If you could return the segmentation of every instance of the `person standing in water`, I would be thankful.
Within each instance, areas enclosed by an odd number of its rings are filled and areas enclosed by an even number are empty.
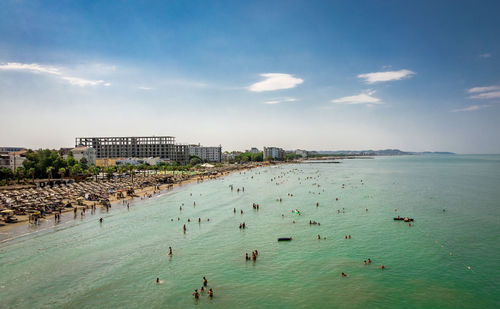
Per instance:
[[[196,288],[192,294],[193,295],[195,299],[199,299],[199,294],[197,289]]]
[[[172,249],[173,248],[169,246],[169,251],[168,255],[171,256],[173,255]]]
[[[211,287],[208,292],[208,296],[211,298],[213,298],[213,291]]]
[[[205,276],[204,276],[202,280],[203,286],[205,286],[206,287],[208,283],[208,282]]]

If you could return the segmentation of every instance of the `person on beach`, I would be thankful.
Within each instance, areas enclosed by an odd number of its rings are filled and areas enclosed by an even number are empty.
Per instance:
[[[193,295],[195,299],[199,299],[199,294],[197,289],[196,288],[192,294]]]
[[[213,298],[213,291],[211,287],[208,292],[208,296],[211,298]]]
[[[202,280],[203,286],[205,286],[206,287],[208,283],[208,282],[205,276],[204,276]]]

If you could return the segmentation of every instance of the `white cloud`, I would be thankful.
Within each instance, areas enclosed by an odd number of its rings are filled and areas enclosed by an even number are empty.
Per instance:
[[[491,86],[475,87],[474,87],[467,90],[468,93],[475,93],[486,92],[496,90],[500,90],[500,86],[496,86],[495,85]]]
[[[80,86],[80,87],[101,85],[106,86],[110,86],[111,84],[102,80],[91,80],[78,77],[69,76],[63,73],[60,68],[32,63],[34,64],[28,64],[12,62],[13,63],[0,64],[0,70],[9,71],[23,71],[32,73],[37,74],[46,74],[56,76],[72,85]]]
[[[470,98],[477,99],[496,99],[500,98],[500,91],[491,91],[493,92],[488,92],[480,93],[476,95],[470,96]]]
[[[154,88],[150,87],[144,86],[141,86],[137,87],[138,89],[143,90],[151,90]]]
[[[493,56],[489,53],[482,53],[484,54],[480,54],[479,57],[482,58],[490,58]]]
[[[265,80],[255,83],[249,86],[248,90],[256,92],[271,91],[283,89],[288,89],[293,88],[302,83],[303,83],[303,79],[293,77],[293,75],[281,73],[265,73],[259,75],[265,78]]]
[[[265,104],[271,104],[269,105],[282,103],[289,102],[294,102],[298,100],[294,98],[276,98],[265,102]]]
[[[383,104],[380,99],[372,96],[375,92],[376,91],[369,91],[366,93],[362,93],[358,95],[348,96],[335,99],[331,101],[332,103],[343,104]]]
[[[402,70],[397,71],[375,72],[371,73],[359,74],[357,77],[364,80],[366,83],[371,84],[379,82],[385,82],[395,80],[400,80],[404,78],[409,77],[408,78],[417,73],[414,72],[409,70],[404,69]]]
[[[453,112],[465,112],[474,111],[490,106],[488,105],[473,105],[468,107],[460,109],[455,109],[451,111]]]

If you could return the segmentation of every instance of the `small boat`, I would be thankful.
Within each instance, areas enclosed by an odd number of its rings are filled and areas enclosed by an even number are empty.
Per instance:
[[[281,237],[283,238],[278,238],[278,241],[290,241],[293,239],[290,237]]]
[[[412,222],[415,220],[412,218],[407,217],[403,217],[397,216],[399,217],[394,217],[394,220],[397,221]]]

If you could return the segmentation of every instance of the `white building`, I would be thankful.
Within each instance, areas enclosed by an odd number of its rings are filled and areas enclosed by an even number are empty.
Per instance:
[[[261,153],[260,152],[260,150],[258,148],[254,147],[250,148],[252,149],[245,151],[253,154]]]
[[[23,167],[23,163],[26,159],[26,154],[27,150],[20,150],[22,151],[11,152],[9,153],[10,169],[13,171],[20,167]]]
[[[221,146],[215,147],[205,147],[198,144],[199,145],[189,145],[189,155],[192,155],[200,157],[203,161],[212,162],[221,162],[222,158],[222,148]]]
[[[297,149],[296,151],[295,149],[295,154],[298,155],[299,155],[303,158],[306,158],[308,155],[308,151],[299,149]]]
[[[79,161],[83,158],[87,158],[86,159],[89,165],[92,164],[96,164],[96,152],[94,148],[90,147],[83,146],[79,146],[71,150],[72,153],[75,160]]]
[[[284,158],[285,152],[282,148],[274,147],[263,147],[263,159],[265,160],[269,158],[273,159],[274,160],[283,160]]]
[[[0,168],[11,168],[10,159],[10,154],[13,152],[18,152],[24,150],[25,150],[25,148],[19,147],[0,147]]]
[[[167,159],[163,159],[159,157],[151,157],[147,158],[132,158],[118,159],[114,162],[116,166],[125,165],[131,165],[135,166],[145,164],[152,166],[158,165],[159,163],[163,162],[167,163],[171,161]]]

